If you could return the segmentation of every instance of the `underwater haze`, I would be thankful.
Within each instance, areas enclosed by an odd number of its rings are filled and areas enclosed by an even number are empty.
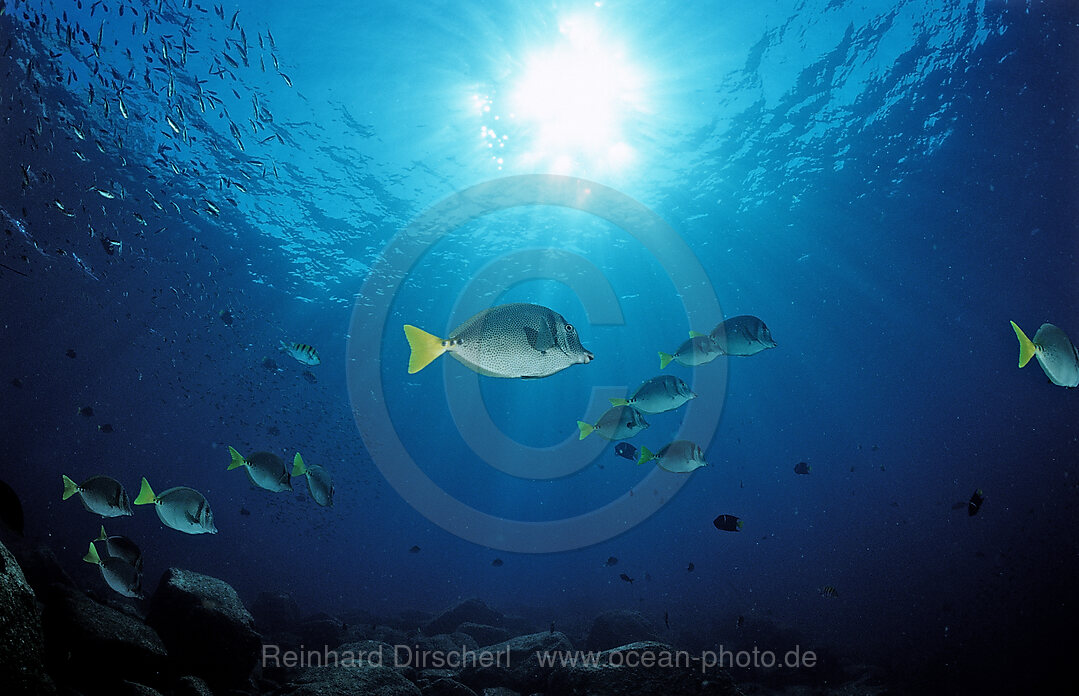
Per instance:
[[[1012,320],[1031,338],[1047,322],[1079,341],[1079,5],[1064,1],[506,2],[0,0],[0,219],[2,479],[19,495],[27,540],[47,546],[81,587],[120,600],[83,556],[102,523],[140,545],[146,594],[171,566],[225,580],[249,606],[261,592],[291,594],[305,614],[439,612],[465,598],[580,636],[604,610],[638,610],[673,646],[785,650],[796,644],[828,657],[830,673],[806,669],[781,683],[837,684],[836,665],[873,665],[873,678],[900,693],[1022,692],[1061,674],[1076,651],[1079,503],[1079,392],[1050,382],[1036,357],[1022,370]],[[560,314],[594,357],[537,380],[480,376],[446,354],[411,374],[405,323],[444,339],[474,313],[508,303],[534,303]],[[211,507],[217,534],[188,534],[166,527],[148,504],[109,520],[62,496],[62,478],[115,477],[135,503],[144,477],[156,493],[181,485],[198,490]],[[698,395],[627,439],[637,457],[579,429],[651,377],[680,377]],[[739,314],[760,317],[776,344],[753,355],[722,355],[704,365],[659,364],[689,338]],[[302,476],[280,493],[262,489],[230,465],[230,448],[323,467],[334,483],[333,506],[319,505]],[[676,474],[638,456],[681,438],[696,443],[707,466]],[[734,675],[748,685],[773,678],[749,668]],[[719,515],[739,517],[738,532],[719,529]]]

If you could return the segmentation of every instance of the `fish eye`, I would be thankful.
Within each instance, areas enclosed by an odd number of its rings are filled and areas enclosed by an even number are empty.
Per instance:
[[[575,332],[574,326],[570,324],[566,324],[566,331],[571,334]]]

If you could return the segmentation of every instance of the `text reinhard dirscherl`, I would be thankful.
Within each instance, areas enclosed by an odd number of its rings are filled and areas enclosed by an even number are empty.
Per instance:
[[[513,660],[522,662],[533,657],[540,668],[606,666],[637,668],[692,668],[704,671],[713,668],[766,668],[813,668],[816,664],[817,658],[814,652],[797,646],[783,653],[758,649],[731,651],[723,647],[694,654],[687,651],[668,649],[654,646],[598,652],[584,651],[538,651],[530,653],[517,651]],[[471,650],[464,646],[459,650],[428,650],[408,645],[382,646],[375,650],[365,651],[319,649],[284,649],[274,644],[263,644],[262,667],[267,668],[388,666],[393,668],[436,669],[511,667],[511,648]]]

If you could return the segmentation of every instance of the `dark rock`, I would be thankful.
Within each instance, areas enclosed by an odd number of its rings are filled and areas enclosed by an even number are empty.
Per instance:
[[[5,692],[38,696],[55,693],[55,689],[45,670],[45,646],[41,618],[38,612],[34,593],[15,559],[4,545],[0,543],[0,682]]]
[[[202,677],[215,691],[246,685],[258,661],[262,646],[260,635],[254,629],[254,620],[230,585],[218,579],[182,569],[170,568],[163,576],[151,600],[146,622],[157,631],[167,647],[171,657],[182,670]]]
[[[492,687],[490,688],[483,689],[481,696],[522,696],[517,692],[504,687]]]
[[[593,662],[554,667],[545,692],[548,696],[669,696],[676,694],[707,696],[741,696],[729,674],[714,668],[701,669],[700,663],[692,659],[689,653],[677,651],[666,644],[651,641],[634,643],[598,653]]]
[[[506,641],[511,637],[510,631],[504,628],[497,627],[469,622],[464,622],[457,627],[457,631],[471,636],[479,645],[489,645]]]
[[[563,633],[557,632],[544,632],[513,638],[504,642],[484,647],[476,655],[476,659],[461,671],[458,679],[475,690],[488,687],[503,686],[525,693],[531,693],[544,690],[552,668],[540,664],[538,654],[572,652],[573,646]],[[479,662],[485,659],[488,663]]]
[[[603,613],[596,617],[589,632],[586,642],[587,648],[594,651],[606,650],[640,641],[653,641],[658,640],[658,636],[652,624],[643,617],[638,611],[616,610]]]
[[[503,625],[503,615],[499,612],[489,608],[485,603],[478,599],[467,599],[445,611],[427,624],[423,630],[428,635],[434,635],[442,633],[450,633],[456,630],[459,625],[465,622],[495,626]]]
[[[476,692],[459,682],[449,678],[443,678],[432,682],[421,689],[422,696],[477,696]]]
[[[52,550],[44,545],[33,548],[25,547],[18,550],[15,555],[28,583],[38,595],[41,595],[48,586],[55,583],[59,583],[72,587],[76,586]]]
[[[257,629],[264,632],[292,631],[299,621],[300,614],[298,605],[290,595],[260,592],[252,605],[251,610]]]
[[[142,684],[128,681],[123,681],[116,687],[110,688],[109,693],[110,696],[162,696],[161,692]]]
[[[129,680],[143,684],[159,685],[167,668],[167,652],[161,638],[138,618],[96,602],[79,590],[60,584],[53,584],[46,588],[42,596],[44,603],[43,618],[50,664],[53,674],[88,693],[111,693],[117,691],[119,682]]]
[[[378,616],[367,610],[357,608],[346,610],[340,613],[340,617],[346,624],[353,625],[361,625],[372,626],[382,622]]]
[[[406,608],[399,611],[396,617],[388,621],[387,624],[399,629],[407,631],[418,629],[431,621],[436,616],[430,612],[414,609],[410,609]]]
[[[386,666],[364,665],[346,668],[334,667],[308,668],[304,670],[281,689],[276,696],[359,696],[367,694],[382,696],[422,696],[418,688],[391,668]]]
[[[307,648],[316,649],[325,647],[331,649],[341,644],[346,639],[346,630],[343,622],[327,614],[321,613],[302,620],[296,627],[295,631],[299,637],[302,644]]]
[[[171,692],[171,696],[215,696],[205,681],[196,676],[188,675],[179,679]]]

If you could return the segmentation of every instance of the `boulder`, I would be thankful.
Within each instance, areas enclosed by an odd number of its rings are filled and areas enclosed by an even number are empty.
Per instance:
[[[480,696],[522,696],[517,692],[504,687],[490,687],[482,690]]]
[[[637,611],[616,610],[602,613],[596,617],[589,631],[586,641],[586,645],[589,650],[598,651],[610,649],[640,641],[653,641],[658,640],[658,636],[652,624]]]
[[[324,613],[319,613],[301,620],[295,627],[295,632],[299,638],[302,645],[309,649],[327,648],[334,649],[346,639],[346,628],[342,621]]]
[[[97,693],[118,691],[122,680],[159,686],[168,667],[166,646],[156,632],[135,616],[98,603],[80,591],[62,584],[52,584],[42,594],[44,605],[43,619],[50,664],[54,675],[86,692]]]
[[[171,692],[171,696],[215,696],[205,681],[196,676],[188,675],[179,679]]]
[[[503,625],[503,615],[499,612],[488,607],[485,603],[478,599],[469,599],[461,602],[443,612],[428,623],[423,630],[428,636],[443,633],[450,633],[456,630],[459,625],[465,622],[495,626]]]
[[[489,645],[506,641],[512,636],[509,630],[504,628],[469,622],[464,622],[457,627],[457,631],[472,637],[479,645]]]
[[[0,681],[6,693],[15,693],[33,696],[52,694],[55,690],[45,670],[45,644],[41,619],[38,612],[34,593],[15,559],[4,545],[0,543]]]
[[[557,632],[545,632],[516,637],[504,642],[484,647],[475,654],[475,658],[460,671],[459,680],[475,690],[500,686],[507,687],[526,694],[545,690],[553,666],[541,664],[539,656],[572,652],[573,646],[563,633]]]
[[[127,681],[123,681],[116,687],[111,688],[108,692],[110,696],[162,696],[161,692],[145,685],[139,683]]]
[[[713,668],[702,670],[700,662],[692,659],[689,653],[677,651],[664,643],[650,641],[635,643],[598,653],[593,661],[555,667],[550,676],[545,692],[549,696],[669,696],[676,694],[707,696],[742,696],[732,680],[724,671]]]
[[[306,668],[278,691],[277,696],[358,696],[368,694],[380,696],[422,696],[418,688],[390,667],[374,665],[362,665],[348,668],[334,667]]]
[[[146,622],[158,632],[177,666],[187,672],[202,677],[215,691],[247,685],[259,659],[262,646],[260,635],[254,630],[254,621],[233,588],[222,580],[190,571],[170,567],[163,576],[151,600]]]
[[[300,614],[298,605],[290,595],[265,592],[259,592],[251,608],[251,613],[254,618],[257,629],[263,633],[283,631],[292,631],[299,620]]]

